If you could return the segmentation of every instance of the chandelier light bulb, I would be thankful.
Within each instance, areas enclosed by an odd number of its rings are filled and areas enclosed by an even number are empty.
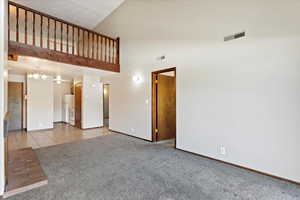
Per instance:
[[[42,76],[41,74],[41,79],[44,80],[46,80],[48,76],[44,74]]]
[[[40,75],[38,73],[34,73],[36,74],[33,74],[33,78],[36,79],[36,80],[40,78]]]
[[[60,75],[57,75],[56,78],[56,80],[61,80],[62,79]]]

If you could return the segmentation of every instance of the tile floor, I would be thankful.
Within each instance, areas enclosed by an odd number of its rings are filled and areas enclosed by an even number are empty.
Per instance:
[[[50,130],[46,130],[29,132],[23,131],[11,132],[8,141],[8,147],[9,151],[17,150],[22,148],[31,147],[34,149],[45,147],[52,146],[60,144],[69,143],[76,141],[88,139],[113,134],[113,133],[109,131],[107,127],[101,128],[83,130],[79,129],[67,124],[55,124],[54,129]]]

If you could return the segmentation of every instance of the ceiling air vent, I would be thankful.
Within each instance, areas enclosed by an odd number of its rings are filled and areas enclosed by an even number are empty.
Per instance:
[[[243,37],[245,37],[246,34],[245,31],[244,32],[236,33],[236,34],[224,37],[224,41],[228,41],[236,39]]]

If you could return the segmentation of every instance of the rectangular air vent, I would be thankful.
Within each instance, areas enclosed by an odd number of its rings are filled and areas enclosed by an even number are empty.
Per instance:
[[[245,33],[246,35],[245,30],[244,32],[236,33],[236,34],[224,37],[224,41],[228,41],[236,39],[243,37],[245,37]]]

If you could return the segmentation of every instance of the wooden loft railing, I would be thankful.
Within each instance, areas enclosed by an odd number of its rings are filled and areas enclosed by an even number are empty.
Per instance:
[[[64,63],[89,67],[117,72],[120,72],[119,52],[120,48],[120,43],[119,38],[114,39],[65,21],[12,2],[9,2],[9,6],[8,10],[9,14],[8,25],[9,49],[9,54],[12,59],[19,55],[36,57]]]

